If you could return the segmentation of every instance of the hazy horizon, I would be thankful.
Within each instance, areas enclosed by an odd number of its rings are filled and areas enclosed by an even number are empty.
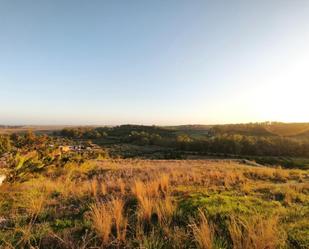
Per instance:
[[[0,124],[9,125],[113,125],[126,124],[165,125],[242,123],[271,121],[288,122],[309,122],[309,86],[309,1],[302,0],[292,1],[194,1],[156,1],[150,2],[136,1],[17,1],[3,0],[0,4]]]
[[[4,123],[0,123],[0,129],[2,127],[1,126],[14,127],[20,127],[29,128],[33,127],[52,128],[79,127],[112,127],[124,125],[150,126],[166,127],[183,126],[206,126],[227,125],[248,124],[255,124],[262,123],[260,124],[267,123],[272,124],[276,123],[289,124],[308,124],[309,122],[292,122],[270,121],[264,121],[258,122],[251,122],[229,123],[189,123],[167,124],[145,123],[126,123],[104,124],[105,123],[97,124],[81,124],[83,123],[77,124],[79,123],[73,124],[48,124],[16,123],[8,124]]]

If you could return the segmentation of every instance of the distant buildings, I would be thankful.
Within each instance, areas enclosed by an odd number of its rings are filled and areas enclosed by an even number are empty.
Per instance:
[[[83,145],[69,145],[59,146],[59,149],[61,153],[64,153],[72,151],[73,152],[74,152],[91,151],[95,149],[96,147],[96,146],[92,145],[92,144],[87,146]]]

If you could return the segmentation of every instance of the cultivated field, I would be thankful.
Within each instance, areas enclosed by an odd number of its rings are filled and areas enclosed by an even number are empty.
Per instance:
[[[309,248],[309,170],[290,170],[278,168],[254,167],[230,161],[194,160],[159,160],[155,161],[145,160],[89,160],[77,165],[70,162],[63,167],[50,166],[47,170],[24,182],[4,183],[0,186],[0,248],[7,248],[170,248],[215,248],[254,249],[291,248]]]

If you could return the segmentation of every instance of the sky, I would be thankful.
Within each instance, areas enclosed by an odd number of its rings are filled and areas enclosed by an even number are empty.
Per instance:
[[[83,0],[0,0],[0,124],[29,124],[48,125],[52,124],[83,125],[149,124],[162,125],[237,123],[271,121],[296,122],[309,122],[309,0],[232,0],[209,1],[205,0],[158,0],[154,1],[136,0]]]

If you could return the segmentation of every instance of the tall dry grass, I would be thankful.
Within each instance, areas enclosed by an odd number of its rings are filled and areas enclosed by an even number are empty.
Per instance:
[[[120,178],[117,180],[117,184],[119,188],[121,194],[124,196],[126,192],[126,185],[123,179],[121,178]]]
[[[98,235],[102,240],[103,244],[104,245],[108,245],[110,241],[110,238],[112,226],[112,221],[113,217],[111,212],[106,204],[100,203],[96,203],[98,204],[93,204],[91,207],[91,218],[92,224]]]
[[[149,222],[150,222],[151,218],[156,206],[156,200],[160,195],[160,185],[158,180],[148,181],[150,182],[144,183],[139,180],[135,180],[133,184],[132,191],[134,195],[135,195],[137,199],[139,204],[138,217],[142,220]]]
[[[138,217],[143,220],[149,222],[150,222],[152,215],[154,210],[155,204],[154,200],[146,196],[144,196],[139,198],[139,208]]]
[[[142,181],[138,180],[135,180],[133,184],[132,189],[133,194],[138,198],[136,199],[140,199],[143,195],[144,197],[146,192],[145,189],[145,185]]]
[[[212,249],[213,247],[214,233],[214,229],[212,225],[210,225],[204,213],[200,209],[199,214],[199,223],[193,223],[192,227],[194,236],[194,238],[199,249]]]
[[[287,171],[280,169],[259,168],[234,164],[210,163],[206,165],[202,162],[165,162],[168,166],[161,166],[152,161],[147,161],[135,166],[135,162],[129,162],[129,165],[123,165],[124,161],[112,162],[113,171],[97,171],[94,176],[94,180],[89,181],[88,177],[66,178],[62,176],[48,179],[33,179],[33,184],[23,183],[29,189],[33,188],[43,196],[31,197],[33,202],[27,202],[27,210],[33,217],[37,217],[48,204],[56,210],[63,210],[65,216],[70,210],[70,203],[64,199],[74,197],[83,208],[89,205],[88,200],[96,201],[89,212],[92,224],[91,235],[95,232],[102,241],[102,248],[122,248],[127,245],[132,246],[132,240],[137,239],[147,241],[148,245],[159,245],[165,248],[172,245],[176,248],[182,248],[186,242],[186,248],[200,248],[205,249],[218,248],[217,243],[223,243],[232,240],[231,248],[238,249],[272,249],[277,248],[284,244],[284,233],[279,229],[280,225],[276,217],[262,217],[258,215],[245,218],[231,217],[227,231],[218,230],[215,238],[214,226],[207,219],[204,213],[200,212],[199,219],[188,228],[183,222],[188,220],[187,214],[179,212],[175,213],[178,201],[184,200],[193,193],[217,194],[221,191],[233,190],[232,195],[240,193],[241,197],[245,194],[258,194],[272,201],[276,198],[282,196],[281,203],[292,205],[301,203],[301,198],[309,189],[305,173],[286,174]],[[132,219],[128,217],[124,200],[131,199],[133,193],[139,203]],[[18,232],[22,234],[22,240],[19,245],[25,245],[30,243],[35,226],[22,227]],[[283,184],[284,180],[293,179],[292,184]],[[70,244],[75,241],[73,237],[66,244]],[[295,182],[294,179],[300,179],[304,182]],[[96,198],[84,198],[90,195]],[[107,163],[103,167],[110,167]],[[253,203],[252,210],[255,208]]]
[[[89,183],[89,191],[94,198],[97,198],[99,191],[99,185],[97,180],[95,178],[93,181],[92,179]]]
[[[124,202],[123,200],[118,198],[113,198],[110,203],[110,207],[113,219],[114,224],[115,224],[117,235],[117,240],[120,241],[124,242],[126,237],[127,227],[128,222],[126,216],[124,216]]]
[[[156,206],[156,212],[158,216],[158,219],[162,227],[170,225],[172,221],[173,215],[176,209],[176,206],[172,201],[171,197],[167,197],[159,201]]]
[[[278,222],[278,218],[275,216],[269,217],[267,218],[260,215],[256,215],[247,219],[232,216],[228,227],[229,231],[233,244],[233,249],[274,249],[282,246],[284,241],[282,231],[279,230]]]
[[[160,179],[158,179],[161,191],[165,194],[168,194],[169,189],[169,185],[170,181],[169,176],[168,174],[163,174],[158,178]]]
[[[124,214],[124,201],[118,198],[114,198],[106,203],[96,203],[91,206],[91,211],[90,215],[92,224],[98,235],[102,239],[103,245],[107,246],[111,241],[112,237],[115,237],[118,243],[124,242],[126,238],[127,228],[128,223],[127,218]],[[116,235],[111,233],[114,226],[116,230]]]
[[[107,190],[107,185],[103,182],[101,182],[99,187],[100,191],[100,192],[102,195],[106,195],[108,193]]]

